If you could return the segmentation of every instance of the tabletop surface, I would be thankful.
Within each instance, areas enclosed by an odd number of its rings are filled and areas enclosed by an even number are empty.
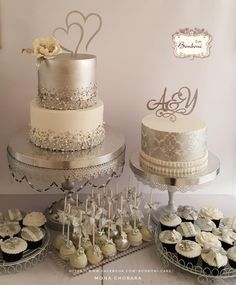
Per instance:
[[[60,285],[64,284],[69,285],[77,284],[102,285],[121,285],[126,284],[139,285],[143,284],[147,285],[158,284],[193,285],[198,284],[196,277],[190,274],[186,273],[174,267],[163,267],[153,245],[133,254],[122,258],[106,265],[96,270],[79,276],[73,277],[55,264],[53,259],[50,255],[41,263],[32,268],[27,271],[16,274],[8,275],[0,275],[0,285],[10,285],[15,284],[20,285],[31,284],[35,285],[39,284],[50,285],[55,284]],[[224,212],[225,216],[236,216],[236,197],[225,195],[208,195],[187,193],[189,194],[176,194],[175,201],[177,205],[186,204],[199,208],[203,206],[210,206],[219,207]],[[16,207],[26,210],[39,210],[43,211],[47,205],[60,197],[59,195],[45,194],[34,194],[30,195],[0,195],[0,208],[2,212],[11,207]],[[166,203],[167,193],[161,193],[155,196],[156,200],[162,204]],[[222,284],[236,284],[236,279],[229,279]]]

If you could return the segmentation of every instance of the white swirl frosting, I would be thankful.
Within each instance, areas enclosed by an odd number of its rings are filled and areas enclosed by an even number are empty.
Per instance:
[[[169,213],[162,215],[160,218],[160,222],[165,225],[170,226],[176,226],[180,224],[181,222],[181,218],[174,213]]]
[[[210,231],[215,228],[216,228],[216,224],[208,218],[206,217],[198,217],[196,221],[195,220],[194,224],[198,225],[201,230],[204,231]]]
[[[161,242],[173,244],[181,241],[182,239],[182,237],[180,233],[175,230],[170,231],[168,230],[166,231],[164,231],[160,233],[159,238]]]
[[[225,250],[221,247],[212,247],[210,248],[204,248],[203,247],[201,256],[204,261],[211,266],[215,267],[220,268],[226,265],[228,261],[227,254]]]
[[[222,218],[223,218],[223,213],[217,208],[207,207],[209,208],[202,208],[200,211],[200,216],[209,218],[210,219],[214,219],[218,220]]]

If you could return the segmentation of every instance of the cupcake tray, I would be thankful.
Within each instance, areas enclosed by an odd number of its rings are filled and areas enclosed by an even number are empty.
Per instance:
[[[3,259],[1,251],[0,253],[0,275],[18,273],[27,270],[32,267],[33,267],[42,261],[46,256],[49,250],[50,236],[49,230],[45,227],[44,229],[45,231],[45,235],[42,244],[39,248],[32,250],[27,250],[23,253],[23,257],[19,260],[15,262],[5,262]]]
[[[224,281],[229,278],[236,278],[236,269],[234,269],[227,264],[227,265],[223,270],[219,271],[215,269],[213,270],[208,269],[210,268],[203,268],[200,260],[197,265],[194,265],[190,262],[186,264],[183,260],[177,258],[177,254],[171,252],[166,250],[162,245],[160,241],[159,242],[160,225],[158,224],[155,231],[155,237],[156,249],[160,256],[161,261],[164,266],[168,266],[171,264],[179,268],[184,271],[195,275],[196,276],[199,283],[204,285],[213,284],[225,284]]]
[[[83,274],[112,262],[121,258],[129,255],[133,253],[141,250],[150,246],[154,244],[154,242],[147,242],[143,241],[143,242],[140,246],[134,247],[131,246],[128,250],[122,252],[118,252],[115,256],[108,258],[104,258],[101,262],[96,265],[88,265],[84,268],[82,269],[78,269],[71,267],[69,262],[67,261],[62,260],[59,255],[58,251],[51,247],[49,253],[49,254],[52,258],[57,266],[63,269],[73,276],[77,276]]]

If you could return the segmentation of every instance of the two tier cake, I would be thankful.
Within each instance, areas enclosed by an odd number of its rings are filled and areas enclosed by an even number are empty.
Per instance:
[[[103,142],[105,134],[103,123],[103,102],[97,97],[96,68],[96,56],[88,54],[77,54],[73,55],[64,53],[60,54],[53,58],[41,60],[38,67],[38,96],[30,103],[30,140],[37,146],[46,149],[57,151],[73,151],[91,148]]]

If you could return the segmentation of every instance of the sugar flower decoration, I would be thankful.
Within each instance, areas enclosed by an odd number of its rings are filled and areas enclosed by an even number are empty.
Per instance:
[[[48,37],[44,38],[36,38],[33,43],[33,52],[35,56],[39,59],[41,58],[46,59],[52,59],[62,52],[62,50],[60,45],[58,41],[53,37]]]

